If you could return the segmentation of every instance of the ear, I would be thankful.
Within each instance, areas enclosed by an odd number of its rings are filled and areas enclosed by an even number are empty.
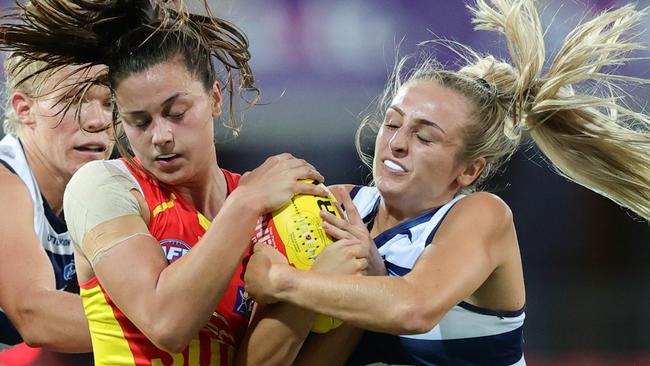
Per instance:
[[[457,178],[457,183],[462,187],[466,187],[470,185],[476,181],[486,166],[487,162],[485,158],[481,157],[481,158],[476,159],[467,165]]]
[[[218,81],[215,81],[213,85],[212,89],[210,92],[212,99],[213,104],[212,105],[212,116],[216,118],[220,116],[222,112],[222,97],[220,85]]]
[[[33,107],[34,101],[29,97],[25,94],[21,92],[14,92],[11,97],[11,104],[20,124],[29,127],[34,127],[35,121],[33,117],[31,108]]]

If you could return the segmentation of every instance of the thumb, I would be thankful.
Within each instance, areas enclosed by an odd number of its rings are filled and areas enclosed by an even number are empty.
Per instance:
[[[253,248],[253,253],[257,253],[262,251],[266,247],[268,247],[268,244],[264,244],[264,243],[259,242],[255,244]]]

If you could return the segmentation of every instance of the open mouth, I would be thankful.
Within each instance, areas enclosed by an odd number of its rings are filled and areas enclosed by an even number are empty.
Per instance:
[[[156,160],[159,161],[170,161],[178,157],[178,154],[163,154],[165,155],[160,155],[156,157]]]
[[[82,152],[101,153],[105,152],[106,150],[107,149],[105,145],[87,144],[83,145],[74,147],[74,150]]]

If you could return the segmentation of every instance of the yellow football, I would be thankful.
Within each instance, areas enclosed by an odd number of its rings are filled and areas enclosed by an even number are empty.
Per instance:
[[[322,220],[318,214],[322,211],[327,211],[341,218],[334,196],[324,197],[302,194],[297,194],[289,202],[279,209],[261,219],[253,236],[253,244],[262,243],[273,247],[285,255],[292,266],[302,270],[309,270],[313,264],[317,256],[325,247],[333,242],[332,238],[321,228]],[[317,333],[325,333],[342,325],[341,321],[328,316],[318,315],[312,330]],[[319,183],[309,180],[313,184]]]

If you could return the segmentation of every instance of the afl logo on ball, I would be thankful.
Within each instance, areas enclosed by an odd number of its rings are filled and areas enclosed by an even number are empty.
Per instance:
[[[161,241],[160,242],[161,246],[166,257],[169,263],[173,263],[176,260],[183,256],[191,247],[183,241],[176,239],[166,239]]]

